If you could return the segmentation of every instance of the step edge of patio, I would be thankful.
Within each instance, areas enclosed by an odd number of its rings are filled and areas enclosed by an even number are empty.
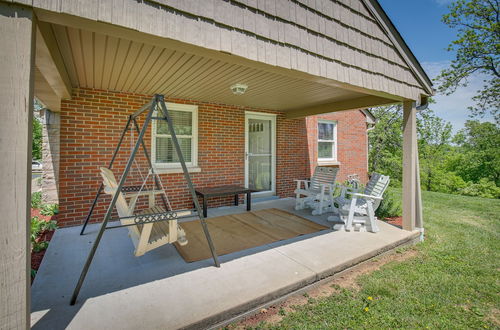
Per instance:
[[[181,329],[215,329],[223,327],[247,317],[257,314],[262,309],[281,302],[289,297],[309,290],[318,285],[342,275],[342,273],[352,270],[361,265],[379,256],[386,254],[394,253],[396,249],[406,246],[417,244],[420,240],[420,232],[414,231],[409,235],[394,242],[388,243],[381,247],[346,262],[336,265],[325,271],[320,272],[287,286],[265,294],[242,304],[238,305],[182,327]]]

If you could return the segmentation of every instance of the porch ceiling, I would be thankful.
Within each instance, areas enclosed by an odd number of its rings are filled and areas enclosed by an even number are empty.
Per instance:
[[[292,117],[304,116],[304,109],[314,107],[313,112],[321,113],[354,108],[348,104],[350,100],[357,100],[356,107],[369,106],[373,103],[389,103],[394,101],[343,88],[278,73],[274,70],[268,71],[243,64],[233,63],[199,54],[192,54],[179,49],[166,48],[161,45],[156,46],[136,40],[130,40],[83,29],[41,22],[44,33],[55,40],[72,87],[81,87],[114,90],[144,94],[160,93],[171,97],[278,110],[288,112]],[[236,83],[242,83],[249,86],[247,92],[241,96],[234,95],[230,90],[230,86]]]
[[[106,34],[106,30],[90,29],[40,21],[39,30],[51,53],[59,56],[64,69],[62,74],[68,78],[70,86],[103,89],[144,94],[163,94],[168,97],[277,110],[286,112],[287,117],[301,117],[314,114],[367,107],[398,102],[383,95],[372,95],[359,88],[355,89],[323,79],[312,79],[294,74],[293,70],[279,70],[273,66],[264,67],[252,65],[252,61],[244,59],[235,60],[234,56],[227,57],[223,52],[216,54],[186,51],[181,45],[166,42],[157,44],[146,38],[142,39],[125,32]],[[230,86],[236,83],[242,83],[250,86],[244,95],[236,96],[231,92]],[[47,86],[38,83],[35,87],[36,96],[49,95]]]

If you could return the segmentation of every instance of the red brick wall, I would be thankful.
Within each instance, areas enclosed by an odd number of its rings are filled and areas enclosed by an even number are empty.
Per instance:
[[[317,158],[316,138],[317,134],[317,117],[338,120],[338,153],[341,167],[339,180],[344,180],[347,174],[357,173],[366,181],[366,128],[364,115],[358,111],[344,112],[293,120],[285,119],[282,113],[259,109],[175,99],[166,99],[170,102],[198,105],[198,165],[201,169],[201,173],[190,173],[194,184],[198,187],[228,184],[244,184],[244,115],[246,110],[273,113],[277,113],[277,140],[276,185],[277,195],[281,197],[293,196],[295,186],[294,179],[309,177]],[[128,116],[150,100],[152,96],[90,89],[75,89],[72,99],[63,101],[61,106],[60,159],[60,172],[59,193],[60,207],[59,226],[79,225],[83,222],[100,182],[99,167],[108,165]],[[161,180],[175,209],[191,208],[192,204],[186,186],[183,174],[163,174]],[[127,132],[121,151],[118,155],[113,166],[113,170],[118,179],[119,175],[123,170],[130,152],[130,134]],[[109,201],[109,196],[103,196],[94,212],[93,221],[101,221]],[[228,205],[233,201],[232,197],[209,200],[209,207]],[[136,185],[141,183],[140,175],[134,166],[126,185]],[[146,159],[139,153],[136,159],[144,176],[147,171]],[[151,138],[149,129],[144,140],[149,148]],[[140,204],[146,204],[143,199]]]
[[[360,110],[353,110],[351,111],[345,111],[307,117],[306,122],[308,133],[308,158],[311,160],[309,164],[310,168],[310,173],[312,174],[317,164],[317,152],[318,148],[317,141],[317,134],[318,119],[337,121],[337,159],[340,164],[337,181],[342,182],[347,179],[347,175],[352,174],[358,174],[363,184],[368,180],[367,169],[367,136],[366,117]]]

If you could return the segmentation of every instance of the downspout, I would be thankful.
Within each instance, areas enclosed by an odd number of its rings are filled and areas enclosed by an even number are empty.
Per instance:
[[[376,124],[376,119],[374,124],[368,124],[367,122],[366,137],[366,168],[368,174],[369,168],[369,139],[368,132],[374,129]]]
[[[422,99],[423,103],[422,103],[418,106],[416,108],[417,112],[418,111],[426,110],[428,107],[429,103],[429,99],[426,95],[425,97],[422,97]]]

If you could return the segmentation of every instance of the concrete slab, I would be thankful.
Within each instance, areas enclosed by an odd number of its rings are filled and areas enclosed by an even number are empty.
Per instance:
[[[138,258],[133,256],[133,246],[125,228],[108,230],[104,236],[79,297],[77,305],[69,307],[69,299],[97,230],[97,225],[90,225],[88,235],[79,236],[79,227],[61,229],[56,232],[32,287],[32,326],[36,329],[157,329],[191,327],[199,328],[215,324],[298,289],[417,237],[418,233],[406,232],[385,223],[379,223],[381,230],[378,234],[354,232],[335,232],[328,230],[235,253],[220,257],[221,268],[213,268],[212,259],[186,264],[172,245],[166,245]],[[318,223],[328,225],[327,216],[311,216],[307,210],[294,211],[294,199],[282,199],[256,203],[252,209],[276,207],[298,214]],[[209,217],[246,211],[243,204],[238,207],[228,207],[209,210]]]

